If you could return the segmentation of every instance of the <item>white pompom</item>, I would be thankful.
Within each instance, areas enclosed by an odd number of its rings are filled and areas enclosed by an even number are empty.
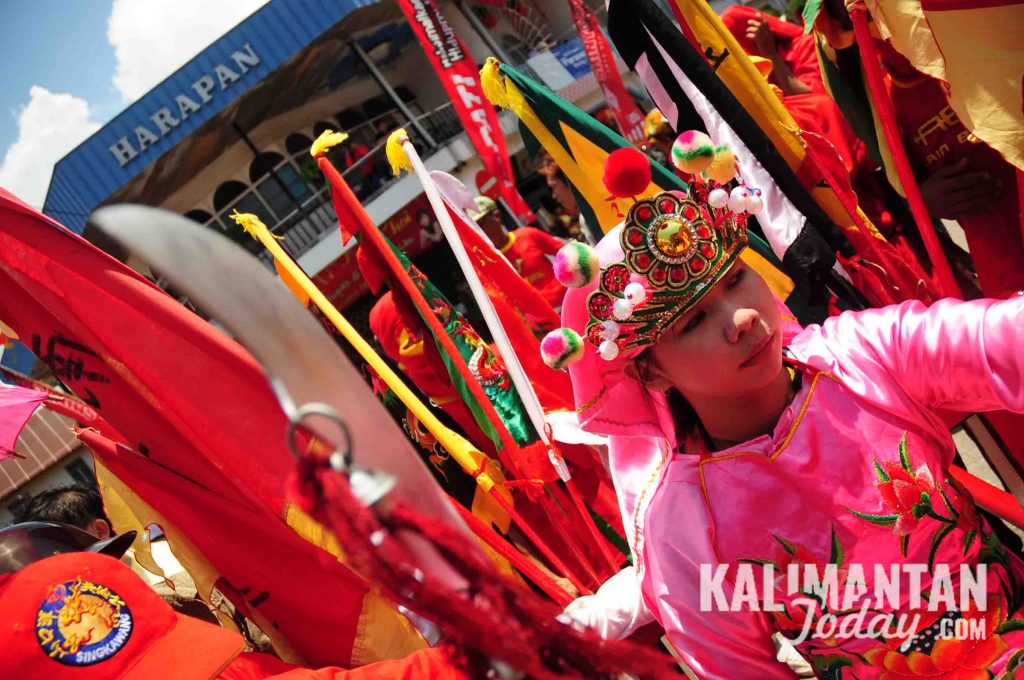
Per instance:
[[[717,188],[708,193],[708,202],[712,208],[720,209],[726,206],[729,200],[729,194],[723,188]]]
[[[733,188],[729,196],[728,203],[729,209],[734,213],[741,213],[745,211],[746,207],[746,201],[748,193],[745,187],[739,186]]]
[[[619,353],[619,346],[613,340],[605,340],[598,346],[598,351],[602,359],[610,361],[616,359]]]
[[[646,288],[640,283],[635,281],[628,284],[627,285],[624,290],[624,295],[634,308],[640,306],[646,301],[647,295]]]
[[[757,215],[762,211],[764,206],[763,201],[759,193],[752,193],[746,197],[746,211],[753,215]]]
[[[613,305],[612,312],[614,317],[620,321],[628,319],[631,315],[633,311],[633,307],[629,300],[625,299],[617,299]]]
[[[602,323],[601,336],[603,339],[613,341],[617,339],[621,331],[619,324],[611,320],[607,320]]]

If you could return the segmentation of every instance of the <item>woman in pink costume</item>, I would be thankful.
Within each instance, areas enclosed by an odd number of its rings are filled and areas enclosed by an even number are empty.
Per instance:
[[[644,602],[687,663],[701,678],[793,678],[787,666],[776,661],[773,632],[794,638],[809,630],[799,648],[820,677],[899,680],[914,678],[1012,678],[1024,648],[1024,563],[1004,548],[976,512],[974,502],[947,474],[956,450],[938,410],[1024,410],[1024,299],[913,303],[862,312],[848,312],[794,334],[763,280],[738,257],[746,244],[745,209],[755,205],[711,186],[692,185],[689,195],[663,194],[634,203],[623,225],[608,233],[595,248],[601,269],[581,254],[582,271],[565,297],[562,316],[568,348],[561,363],[569,368],[582,429],[609,436],[610,462]],[[788,588],[788,565],[815,565],[821,575],[833,563],[839,587],[860,582],[867,586],[861,598],[820,603]],[[965,607],[960,596],[961,567],[986,564],[988,576]],[[878,603],[876,566],[895,570],[898,593]],[[762,581],[762,565],[772,565],[776,579]],[[938,598],[951,583],[955,601]],[[892,630],[874,620],[889,613]],[[744,569],[757,574],[756,585],[744,579]]]

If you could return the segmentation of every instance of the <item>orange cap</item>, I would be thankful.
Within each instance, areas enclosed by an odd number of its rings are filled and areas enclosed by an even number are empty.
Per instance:
[[[106,555],[79,552],[62,554],[33,563],[12,574],[0,575],[0,655],[5,667],[18,669],[20,677],[54,680],[95,678],[146,679],[169,677],[191,680],[215,678],[243,649],[244,642],[239,634],[202,621],[178,614],[126,565]]]

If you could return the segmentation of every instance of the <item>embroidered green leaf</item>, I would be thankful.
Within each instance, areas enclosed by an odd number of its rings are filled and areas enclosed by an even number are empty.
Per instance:
[[[797,549],[792,544],[779,536],[773,535],[773,538],[778,542],[789,555],[795,555]]]
[[[843,565],[844,559],[844,552],[836,534],[834,526],[831,533],[831,540],[830,563],[833,563],[840,567]]]
[[[831,680],[842,680],[844,667],[853,667],[853,661],[846,657],[838,655],[826,655],[819,657],[813,657],[815,664],[820,671],[819,677]]]
[[[928,561],[928,569],[929,573],[932,573],[934,559],[942,541],[952,532],[956,525],[949,524],[944,526],[932,535]]]
[[[907,557],[910,534],[899,537],[899,546],[900,552],[903,557]]]
[[[891,526],[895,523],[899,516],[898,514],[876,514],[862,513],[847,507],[847,510],[855,516],[873,523],[880,526]]]
[[[977,530],[971,530],[966,536],[964,541],[964,545],[963,554],[966,556],[977,534]]]
[[[736,560],[737,562],[744,563],[754,564],[762,566],[771,565],[777,568],[776,562],[770,560],[753,558],[741,558]]]
[[[952,516],[954,518],[958,517],[958,513],[953,507],[941,484],[938,484],[940,495],[947,510]]]
[[[997,629],[997,634],[1004,634],[1024,630],[1024,620],[1018,619],[1009,619],[1000,624]]]
[[[1016,650],[1011,656],[1007,662],[1004,670],[1007,672],[1013,671],[1019,667],[1024,659],[1024,650]]]
[[[892,481],[890,477],[885,471],[877,460],[877,459],[873,461],[875,472],[877,477],[880,482],[885,482]]]
[[[899,454],[902,467],[908,472],[913,472],[912,464],[911,464],[907,440],[907,432],[904,432],[899,444]]]

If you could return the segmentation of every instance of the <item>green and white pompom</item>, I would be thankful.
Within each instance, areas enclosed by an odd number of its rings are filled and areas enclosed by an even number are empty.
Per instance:
[[[584,343],[580,335],[570,328],[559,328],[549,333],[541,340],[540,347],[542,359],[547,366],[553,369],[560,370],[583,358],[585,350]]]
[[[560,283],[568,288],[581,288],[594,281],[600,272],[600,265],[598,257],[593,248],[586,244],[578,242],[572,242],[562,247],[556,254],[553,266],[555,277]]]
[[[674,166],[685,173],[696,174],[702,172],[711,164],[715,154],[715,147],[710,137],[704,133],[693,129],[680,134],[672,145],[671,152],[671,159]]]

